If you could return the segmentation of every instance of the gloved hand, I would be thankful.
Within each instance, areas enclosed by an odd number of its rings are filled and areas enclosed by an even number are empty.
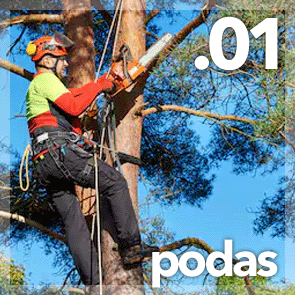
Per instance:
[[[125,78],[123,70],[123,61],[118,61],[120,62],[114,62],[112,63],[109,75],[109,79],[110,78],[116,81],[123,81]]]
[[[107,73],[106,73],[103,75],[98,79],[97,79],[96,83],[100,90],[101,91],[106,93],[111,94],[115,93],[117,89],[117,87],[114,81],[114,78],[109,76],[107,79]]]
[[[111,67],[109,73],[106,73],[99,78],[96,83],[97,83],[102,86],[102,91],[110,95],[114,94],[124,87],[122,83],[125,79],[125,77],[123,71],[123,63],[124,62],[120,61],[118,62],[114,62]]]
[[[111,68],[109,72],[108,78],[112,80],[113,84],[115,85],[115,90],[110,94],[113,94],[117,92],[122,88],[124,88],[123,84],[122,83],[126,78],[123,71],[123,61],[118,61],[120,62],[113,62],[111,66]]]

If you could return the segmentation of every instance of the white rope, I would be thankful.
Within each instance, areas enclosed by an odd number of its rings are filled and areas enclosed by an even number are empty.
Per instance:
[[[98,260],[99,276],[100,284],[99,291],[100,295],[103,295],[102,282],[102,264],[101,243],[101,239],[100,235],[101,231],[100,223],[99,194],[99,185],[98,181],[99,175],[98,167],[97,156],[96,152],[94,152],[95,176],[95,185],[96,207],[97,231],[98,256]],[[98,80],[105,56],[110,39],[111,34],[113,30],[118,13],[120,9],[119,21],[117,24],[115,39],[114,43],[113,52],[116,44],[117,40],[119,25],[121,21],[123,2],[123,0],[119,0],[117,4],[115,12],[107,38],[103,51],[100,61],[96,76],[95,82]],[[104,147],[103,146],[105,138],[105,125],[107,117],[109,110],[109,105],[108,107],[107,112],[104,116],[103,121],[104,127],[102,132],[100,148],[99,157],[102,158],[102,154]],[[94,223],[95,219],[94,217],[92,227],[92,231],[91,235],[93,240],[94,230]],[[96,151],[96,147],[97,149],[97,144],[94,145]],[[94,102],[96,103],[97,97]],[[108,72],[107,76],[110,73]]]
[[[115,11],[115,12],[111,25],[110,29],[108,33],[107,40],[106,40],[102,55],[100,61],[100,62],[96,76],[95,82],[96,82],[100,73],[105,56],[107,48],[109,43],[110,37],[114,27],[117,16],[119,9],[122,9],[122,6],[123,0],[119,0],[121,1],[118,1]],[[119,27],[120,26],[117,26],[117,32]],[[120,14],[122,13],[121,11]],[[115,46],[115,43],[114,44]]]
[[[116,46],[118,38],[118,35],[122,17],[123,8],[123,4],[124,0],[121,0],[120,10],[117,26],[114,42],[113,50],[112,52],[112,56],[116,55],[115,54]]]
[[[32,149],[30,144],[27,145],[22,158],[19,170],[19,179],[20,187],[23,191],[27,191],[29,188],[30,183],[29,180],[29,155],[32,154]],[[25,163],[26,181],[26,185],[24,188],[23,184],[22,177],[22,172],[24,164]]]
[[[99,187],[98,180],[99,177],[98,172],[98,166],[97,157],[96,153],[94,153],[95,173],[95,186],[96,204],[96,208],[97,228],[97,233],[98,249],[99,272],[100,288],[99,286],[100,291],[100,295],[103,295],[102,284],[102,261],[101,248],[101,244],[100,231],[101,233],[100,224],[100,218],[99,199],[99,192],[98,185]]]

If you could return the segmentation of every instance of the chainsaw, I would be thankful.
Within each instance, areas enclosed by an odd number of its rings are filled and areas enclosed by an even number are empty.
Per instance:
[[[113,58],[113,63],[108,72],[108,76],[113,78],[113,82],[116,84],[116,89],[114,93],[108,94],[110,98],[115,96],[122,91],[137,81],[137,79],[145,73],[148,69],[149,64],[157,57],[173,37],[170,33],[166,33],[156,42],[143,54],[139,60],[133,60],[129,47],[125,44],[119,49],[120,54]],[[95,108],[96,101],[95,100],[86,112],[88,117],[93,117],[97,114],[97,110]],[[123,70],[124,78],[120,77],[115,74],[115,69],[121,61],[123,65]]]
[[[113,58],[113,63],[108,73],[116,79],[114,81],[117,87],[116,92],[110,96],[112,97],[116,95],[123,90],[127,88],[132,84],[136,82],[137,79],[145,73],[148,69],[149,64],[157,57],[173,37],[170,33],[166,33],[155,43],[141,56],[139,60],[133,60],[129,47],[125,44],[123,44],[119,51],[119,55]],[[114,74],[114,69],[121,61],[123,64],[123,70],[124,78],[119,77]]]

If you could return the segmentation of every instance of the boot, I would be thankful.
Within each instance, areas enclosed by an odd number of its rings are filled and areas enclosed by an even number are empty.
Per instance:
[[[91,286],[86,286],[85,289],[85,295],[100,295],[100,286],[98,285],[93,285]]]
[[[146,258],[152,258],[152,253],[155,252],[159,252],[159,247],[155,246],[150,246],[143,244],[139,244],[137,245],[131,246],[122,250],[121,252],[121,256],[122,262],[124,265],[130,265],[141,262]]]

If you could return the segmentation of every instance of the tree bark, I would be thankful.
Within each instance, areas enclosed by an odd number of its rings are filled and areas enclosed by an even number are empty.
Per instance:
[[[94,48],[93,39],[92,20],[89,0],[64,0],[66,30],[67,36],[74,41],[75,46],[70,54],[71,65],[69,69],[69,76],[71,79],[69,82],[69,87],[79,87],[95,79]],[[103,247],[102,251],[103,256],[104,282],[106,293],[117,294],[130,294],[139,295],[143,294],[143,283],[142,270],[141,266],[130,269],[124,269],[121,262],[118,252],[113,250],[114,242],[107,232],[104,232]],[[122,121],[118,129],[118,149],[139,157],[140,150],[142,118],[133,120],[129,112],[132,106],[136,104],[142,104],[143,99],[141,94],[143,89],[143,85],[136,85],[135,89],[132,89],[132,98],[128,95],[121,98],[116,107]],[[119,33],[119,44],[126,43],[130,45],[134,58],[139,56],[145,51],[145,37],[143,32],[143,23],[145,15],[145,7],[138,8],[137,1],[132,0],[124,10],[122,17],[122,26]],[[123,172],[126,178],[130,188],[132,200],[137,213],[137,179],[138,167],[135,165],[127,164],[123,166]],[[82,205],[83,213],[86,215],[92,213],[93,204],[95,199],[93,191],[79,188],[77,192]],[[135,23],[137,24],[137,29],[133,28]]]
[[[143,96],[144,80],[140,82],[128,89],[115,101],[115,110],[117,122],[117,149],[122,152],[138,157],[140,156],[142,121],[140,117],[134,119],[132,109],[139,106],[143,103]],[[103,260],[103,264],[105,272],[105,283],[112,286],[111,294],[130,294],[137,295],[144,294],[142,269],[140,265],[129,270],[123,268],[117,253],[111,250],[113,242],[108,233],[104,232],[103,237],[104,242],[103,251],[104,255]],[[119,47],[125,43],[130,47],[131,53],[134,59],[139,58],[145,51],[145,32],[144,28],[145,14],[145,1],[125,0],[122,15],[121,25],[119,29],[119,35],[115,50],[117,55]],[[127,181],[135,211],[138,217],[137,187],[138,183],[138,166],[130,163],[125,163],[122,167],[123,174]]]
[[[65,31],[67,35],[75,44],[69,55],[70,59],[70,63],[68,75],[69,77],[68,86],[73,88],[82,86],[95,79],[95,56],[92,25],[91,2],[90,0],[64,0]],[[83,214],[88,215],[93,213],[95,198],[95,194],[94,190],[77,187],[76,191],[81,203]]]
[[[91,0],[64,0],[65,13],[65,20],[67,36],[76,44],[71,51],[70,56],[69,76],[72,78],[69,82],[69,87],[79,87],[95,79],[95,64],[94,60],[95,54],[94,47],[92,23],[91,4]]]

